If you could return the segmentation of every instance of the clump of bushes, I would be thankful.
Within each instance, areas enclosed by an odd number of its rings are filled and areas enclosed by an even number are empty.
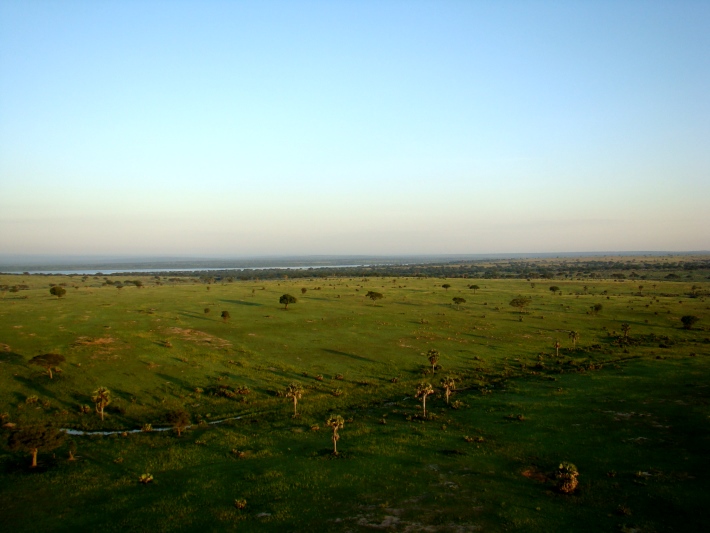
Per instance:
[[[574,492],[578,485],[578,479],[579,473],[577,467],[573,464],[569,462],[561,462],[555,474],[555,478],[557,482],[556,486],[558,491],[562,493],[567,494]]]

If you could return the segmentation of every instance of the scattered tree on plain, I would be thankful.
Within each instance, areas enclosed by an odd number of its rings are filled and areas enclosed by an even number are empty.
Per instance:
[[[433,394],[434,390],[431,384],[422,382],[417,385],[415,397],[417,398],[421,398],[423,403],[423,415],[426,419],[426,400],[427,396]]]
[[[292,399],[294,407],[294,418],[298,416],[297,411],[297,406],[298,400],[302,398],[303,392],[303,388],[300,383],[296,382],[292,382],[287,386],[285,395],[287,399]]]
[[[558,286],[557,286],[553,286],[549,287],[549,289],[553,294],[561,290],[560,289]]]
[[[520,313],[522,314],[525,307],[527,307],[531,302],[531,298],[525,297],[517,297],[512,300],[508,305],[518,308]]]
[[[179,438],[182,432],[186,427],[190,425],[190,418],[188,413],[184,410],[178,409],[169,412],[166,417],[168,422],[177,432]]]
[[[39,355],[32,358],[29,362],[29,364],[39,366],[45,368],[51,380],[53,378],[52,369],[57,367],[57,366],[65,361],[65,357],[63,355],[51,353]]]
[[[109,405],[111,401],[111,393],[107,388],[103,387],[99,387],[94,393],[91,400],[95,403],[96,412],[100,414],[102,422],[104,419],[104,411],[105,407]]]
[[[231,318],[231,317],[230,313],[227,311],[225,310],[221,312],[221,317],[225,323],[226,322]]]
[[[456,382],[455,378],[451,376],[447,376],[441,379],[441,384],[444,389],[446,403],[449,404],[449,400],[451,393],[455,390],[455,386]]]
[[[690,330],[693,326],[696,323],[700,320],[699,317],[692,315],[688,315],[681,317],[681,321],[683,325],[684,329]]]
[[[628,338],[629,333],[631,328],[630,324],[626,323],[622,323],[621,328],[623,335],[624,338]]]
[[[286,310],[287,310],[289,304],[293,304],[297,302],[297,299],[293,296],[289,294],[285,294],[280,297],[279,302],[279,303],[284,305]]]
[[[447,284],[443,284],[442,287],[443,288],[448,291],[448,290],[451,286],[450,284],[446,283]]]
[[[62,287],[58,286],[54,286],[50,288],[50,294],[51,294],[58,297],[56,298],[61,298],[66,294],[66,290]]]
[[[373,301],[373,305],[376,300],[379,300],[383,298],[383,294],[373,291],[368,291],[368,292],[365,296]]]
[[[464,298],[458,297],[454,297],[452,300],[457,307],[458,308],[461,304],[466,303],[466,300]]]
[[[568,335],[568,337],[572,340],[573,344],[573,346],[576,350],[576,344],[579,340],[580,336],[579,332],[575,331],[570,331]]]
[[[48,425],[34,425],[22,428],[11,433],[8,439],[8,445],[11,450],[19,450],[29,452],[32,457],[31,468],[37,467],[37,455],[40,449],[47,451],[57,448],[62,444],[65,434],[62,432]]]
[[[301,288],[301,293],[304,294],[307,292],[307,288]]]
[[[344,427],[345,421],[341,415],[331,415],[326,422],[327,425],[332,428],[333,432],[332,436],[332,440],[334,447],[333,455],[338,455],[337,448],[337,442],[340,438],[338,431]]]
[[[440,355],[439,351],[435,349],[430,349],[427,354],[427,357],[429,361],[432,366],[432,372],[435,373],[436,366],[438,362],[440,359]]]
[[[479,286],[474,284],[469,286],[469,289],[472,289],[474,292],[474,294],[477,292],[475,291],[481,288]]]
[[[592,305],[590,308],[592,314],[598,314],[603,308],[602,304],[600,303],[599,303]]]

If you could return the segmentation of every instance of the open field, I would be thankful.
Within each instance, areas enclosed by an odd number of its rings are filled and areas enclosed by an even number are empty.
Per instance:
[[[166,413],[185,408],[194,425],[179,437],[174,431],[70,436],[60,448],[39,453],[39,467],[29,469],[29,454],[2,448],[0,455],[0,515],[7,531],[124,530],[425,531],[703,531],[710,488],[710,321],[707,274],[695,271],[691,280],[513,279],[355,277],[237,281],[206,284],[197,279],[109,276],[109,280],[141,279],[143,287],[106,285],[103,277],[0,276],[0,285],[27,285],[27,289],[4,293],[0,305],[0,412],[3,416],[3,442],[16,429],[39,421],[83,431],[119,431],[167,427]],[[580,472],[578,489],[570,495],[557,492],[553,472],[563,460],[574,463]],[[27,365],[32,356],[51,352],[67,358],[51,379],[41,367]],[[91,395],[100,385],[112,391],[104,422],[94,411]],[[345,418],[336,458],[325,422],[331,413]],[[305,387],[296,418],[283,390],[295,380]],[[427,419],[413,393],[423,380],[438,391],[427,399]],[[451,406],[446,404],[439,381],[448,374],[458,379]],[[433,348],[440,352],[439,368],[433,374],[426,353]],[[49,284],[66,283],[66,295],[59,299],[49,294]],[[518,296],[532,299],[522,312],[508,304]],[[701,317],[691,330],[681,328],[684,314]],[[286,292],[299,299],[286,310],[277,302]],[[75,444],[77,461],[66,460],[70,441]],[[364,295],[377,290],[385,297],[373,302]],[[144,472],[155,476],[151,484],[137,482]],[[244,499],[247,507],[237,510],[234,501]],[[580,333],[575,346],[568,332]],[[454,296],[467,301],[455,306]]]

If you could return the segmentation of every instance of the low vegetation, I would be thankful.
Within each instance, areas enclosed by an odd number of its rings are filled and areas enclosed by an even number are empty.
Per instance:
[[[261,273],[199,276],[78,276],[0,275],[0,285],[8,288],[0,301],[0,442],[0,507],[5,530],[16,532],[101,528],[107,530],[186,530],[305,531],[317,526],[325,531],[632,531],[702,531],[710,477],[706,453],[710,412],[710,330],[707,325],[710,265],[691,256],[494,262],[400,267],[410,276],[367,267],[346,270],[337,278],[330,271]],[[47,292],[50,283],[68,291],[63,298]],[[281,298],[298,293],[298,305],[286,305]],[[522,307],[508,305],[517,298],[527,301]]]

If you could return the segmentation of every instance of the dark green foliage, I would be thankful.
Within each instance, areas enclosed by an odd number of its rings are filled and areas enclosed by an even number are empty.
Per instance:
[[[368,291],[366,295],[365,296],[370,299],[374,302],[383,298],[384,297],[381,293],[373,291]]]
[[[517,297],[510,301],[509,305],[519,309],[520,313],[522,313],[525,307],[531,304],[531,298],[525,297]]]
[[[292,304],[297,303],[297,299],[293,296],[289,294],[284,294],[279,298],[279,303],[284,305],[286,310],[287,309],[289,304]]]
[[[59,447],[63,441],[66,434],[49,425],[29,425],[12,432],[8,439],[8,447],[12,450],[19,450],[29,452],[32,457],[31,468],[37,467],[37,455],[39,450],[49,451]]]
[[[186,427],[190,425],[190,417],[186,410],[178,409],[168,412],[166,416],[167,421],[177,432],[179,438],[182,432]]]
[[[60,298],[62,297],[66,294],[66,290],[62,287],[58,286],[54,286],[50,288],[50,294],[51,294],[58,297],[56,298]]]
[[[693,325],[699,321],[699,317],[692,315],[686,315],[680,318],[684,328],[689,330],[692,329]]]
[[[561,290],[560,289],[558,286],[557,286],[550,286],[549,289],[553,294]]]
[[[221,312],[221,317],[225,322],[231,318],[230,312],[225,310]]]
[[[51,353],[47,353],[49,354],[44,354],[33,357],[28,363],[32,365],[40,366],[46,369],[48,374],[51,380],[53,378],[52,369],[65,361],[65,357],[63,355]]]
[[[478,285],[474,284],[473,285],[469,285],[469,289],[473,290],[475,295],[475,291],[481,288]]]
[[[603,309],[603,305],[599,303],[592,305],[590,309],[593,314],[598,314]]]
[[[446,290],[448,290],[451,286],[450,284],[446,283],[447,284],[443,284],[442,287],[443,288]]]
[[[466,301],[464,298],[459,297],[455,297],[451,300],[458,306],[462,304],[467,302]]]

